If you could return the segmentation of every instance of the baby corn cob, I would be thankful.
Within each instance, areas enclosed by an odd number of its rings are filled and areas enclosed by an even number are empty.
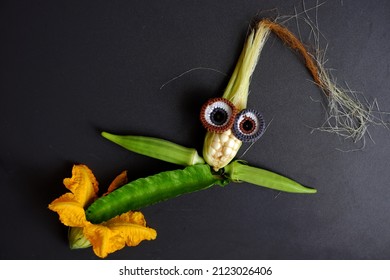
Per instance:
[[[222,133],[215,133],[207,132],[205,139],[205,143],[203,153],[204,160],[210,165],[212,166],[215,171],[217,171],[222,168],[234,158],[238,151],[241,146],[242,142],[233,135],[231,129],[230,129]]]
[[[223,97],[232,102],[239,111],[246,108],[249,89],[250,80],[260,55],[262,49],[270,33],[269,27],[264,22],[259,22],[248,36],[234,71],[224,92]],[[242,142],[233,135],[231,128],[223,133],[207,132],[205,138],[203,150],[203,156],[206,162],[216,171],[225,166],[234,158],[241,146]]]

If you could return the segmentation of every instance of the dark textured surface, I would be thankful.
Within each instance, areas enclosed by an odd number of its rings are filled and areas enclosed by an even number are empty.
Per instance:
[[[123,169],[129,170],[129,178],[134,179],[177,167],[173,165],[130,153],[100,137],[100,130],[159,137],[202,150],[204,131],[198,119],[199,109],[206,99],[221,95],[239,55],[250,21],[257,15],[293,14],[303,8],[300,1],[88,1],[3,1],[0,5],[0,132],[1,241],[0,259],[96,259],[91,249],[72,251],[67,246],[66,229],[58,220],[57,215],[47,209],[48,203],[66,191],[62,184],[63,178],[71,176],[72,163],[84,163],[93,170],[103,190]],[[274,119],[265,134],[242,158],[254,165],[277,172],[319,190],[316,195],[298,195],[281,193],[245,184],[231,184],[223,188],[217,187],[148,207],[143,211],[150,226],[158,230],[158,239],[134,248],[127,248],[111,255],[112,259],[390,259],[390,175],[388,166],[390,133],[382,128],[373,127],[369,130],[376,144],[368,141],[364,151],[344,153],[335,148],[352,149],[361,147],[341,140],[336,136],[318,132],[311,134],[311,127],[319,127],[325,118],[321,105],[311,99],[321,100],[320,91],[313,85],[301,59],[272,36],[264,49],[251,86],[250,107],[261,111],[267,121]],[[368,99],[377,98],[382,110],[390,111],[389,53],[390,1],[326,1],[317,11],[319,27],[327,42],[328,67],[338,69],[333,72],[341,85],[345,80],[352,89],[364,92]],[[169,80],[196,67],[212,68],[224,72],[227,76],[208,70],[193,71],[161,87]],[[300,21],[302,39],[309,39],[309,32]],[[317,2],[305,0],[306,9],[313,8]],[[296,22],[292,21],[287,25],[297,33]],[[314,21],[317,10],[313,9],[308,14]]]

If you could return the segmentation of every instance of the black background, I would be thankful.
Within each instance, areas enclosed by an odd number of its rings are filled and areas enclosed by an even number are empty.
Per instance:
[[[178,167],[131,153],[99,137],[100,131],[160,137],[202,151],[204,131],[198,119],[199,107],[210,97],[221,96],[241,50],[251,20],[257,16],[292,15],[306,7],[309,17],[315,21],[317,13],[318,25],[323,35],[322,46],[327,48],[328,67],[335,69],[333,73],[342,86],[346,80],[352,89],[363,92],[370,101],[377,99],[383,111],[390,111],[389,80],[390,44],[390,1],[328,1],[316,9],[316,1],[108,1],[0,1],[0,117],[1,259],[97,259],[91,249],[71,251],[67,245],[67,230],[58,220],[57,214],[48,210],[47,205],[66,190],[62,184],[63,178],[70,177],[73,163],[83,163],[92,168],[103,190],[123,169],[128,169],[130,180]],[[231,184],[184,196],[146,208],[143,212],[149,225],[158,231],[157,239],[110,255],[109,259],[390,259],[390,187],[389,183],[390,133],[384,128],[372,126],[369,131],[375,142],[368,140],[364,150],[356,152],[339,152],[361,147],[362,143],[354,144],[331,134],[311,131],[311,127],[319,127],[326,118],[321,104],[312,100],[321,100],[321,93],[312,82],[300,58],[272,35],[264,49],[252,81],[249,106],[263,112],[266,119],[273,120],[266,133],[242,158],[254,165],[280,173],[318,190],[316,195],[298,195],[281,193],[247,184]],[[210,68],[223,72],[226,76],[211,70],[195,70],[161,87],[168,81],[187,71],[199,67]],[[300,20],[302,40],[310,43],[310,32]],[[286,25],[297,33],[296,21],[292,20]]]

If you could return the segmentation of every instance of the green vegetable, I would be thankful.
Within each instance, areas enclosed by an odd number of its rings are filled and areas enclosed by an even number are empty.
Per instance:
[[[141,178],[131,182],[114,191],[106,196],[100,198],[90,205],[86,212],[87,220],[93,223],[100,223],[118,215],[132,210],[136,210],[183,194],[205,189],[217,184],[223,186],[227,184],[229,180],[217,174],[212,173],[209,165],[205,164],[197,164],[185,168],[181,170],[168,171],[159,173],[145,178]]]
[[[226,166],[224,170],[227,177],[236,182],[242,181],[265,187],[280,191],[294,193],[305,193],[309,194],[318,192],[315,189],[305,187],[298,183],[290,179],[275,173],[269,171],[254,167],[249,166],[245,164],[241,161],[234,161]]]
[[[182,146],[166,140],[150,137],[126,135],[127,136],[117,135],[111,134],[106,132],[102,132],[102,136],[111,141],[133,152],[154,158],[176,164],[185,166],[197,164],[203,164],[204,162],[203,158],[199,156],[199,155],[195,149]]]

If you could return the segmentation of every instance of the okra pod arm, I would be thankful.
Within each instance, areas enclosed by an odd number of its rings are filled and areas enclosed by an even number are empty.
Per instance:
[[[206,164],[200,164],[187,167],[183,169],[163,172],[144,178],[138,179],[127,184],[107,195],[100,198],[94,202],[87,208],[86,213],[87,220],[93,223],[100,223],[108,220],[118,215],[132,210],[136,210],[183,194],[197,191],[208,188],[216,184],[223,186],[229,182],[229,180],[212,172],[210,166]]]
[[[308,194],[315,193],[318,191],[315,189],[309,188],[302,185],[295,181],[273,172],[258,168],[250,166],[245,164],[241,161],[236,160],[232,162],[224,168],[225,175],[233,181],[239,182],[240,181],[251,183],[260,186],[280,191],[294,193],[304,193]]]
[[[102,132],[101,135],[105,138],[117,144],[130,151],[147,156],[172,163],[185,166],[197,164],[203,164],[204,162],[203,158],[201,157],[195,149],[182,146],[166,140],[150,137],[143,136],[125,135],[117,135],[106,132]]]

